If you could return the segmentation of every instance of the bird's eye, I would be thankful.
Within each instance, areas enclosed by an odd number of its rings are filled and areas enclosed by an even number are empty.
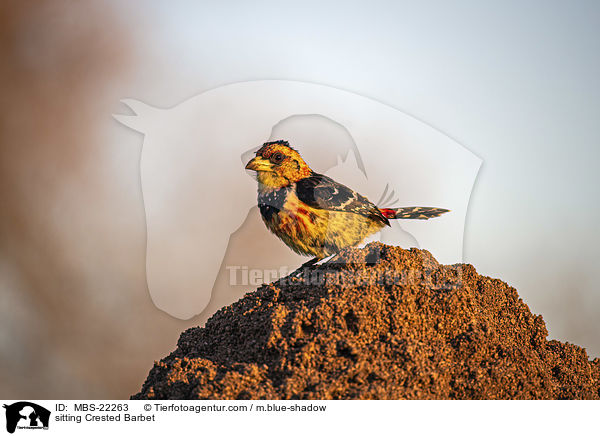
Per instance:
[[[270,159],[272,163],[276,164],[280,163],[284,160],[285,156],[281,153],[279,152],[277,152],[273,154]]]

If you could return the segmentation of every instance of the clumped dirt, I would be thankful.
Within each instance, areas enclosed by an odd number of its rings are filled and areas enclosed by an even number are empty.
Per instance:
[[[547,332],[542,316],[532,314],[515,289],[499,280],[479,275],[471,264],[440,265],[427,250],[409,250],[373,243],[362,249],[344,250],[336,263],[312,268],[299,279],[285,279],[263,286],[235,303],[218,311],[203,327],[189,329],[182,334],[173,353],[155,364],[141,390],[133,399],[600,399],[600,359],[589,360],[585,349],[572,344],[546,340]]]

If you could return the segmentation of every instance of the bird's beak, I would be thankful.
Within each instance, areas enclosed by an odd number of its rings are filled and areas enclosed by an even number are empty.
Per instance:
[[[245,169],[247,169],[259,172],[260,171],[272,171],[272,167],[270,161],[259,156],[257,156],[252,159],[246,164]]]

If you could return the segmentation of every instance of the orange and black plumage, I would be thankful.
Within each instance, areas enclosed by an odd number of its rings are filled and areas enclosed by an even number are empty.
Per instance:
[[[344,248],[358,245],[369,236],[390,225],[389,219],[426,219],[438,216],[449,211],[446,209],[427,207],[379,208],[362,195],[326,176],[313,171],[296,151],[285,141],[266,142],[256,153],[256,156],[246,164],[246,169],[256,171],[258,184],[258,205],[262,218],[268,229],[281,239],[286,245],[299,254],[313,256],[316,261],[334,254]]]

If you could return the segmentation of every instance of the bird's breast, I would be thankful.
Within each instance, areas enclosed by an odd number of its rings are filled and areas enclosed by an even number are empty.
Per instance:
[[[270,230],[277,234],[286,234],[294,237],[299,238],[308,233],[312,233],[319,217],[317,211],[300,201],[291,188],[283,188],[281,189],[259,193],[258,204],[262,217]]]

